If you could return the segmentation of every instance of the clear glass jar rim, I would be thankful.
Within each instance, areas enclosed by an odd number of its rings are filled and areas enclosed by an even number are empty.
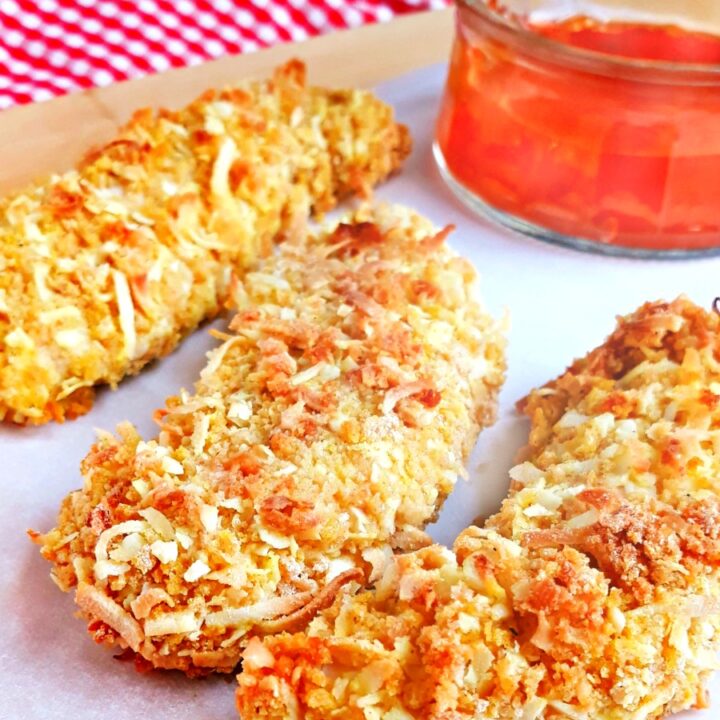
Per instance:
[[[489,7],[486,0],[455,0],[458,7],[464,7],[479,15],[482,19],[515,36],[530,48],[537,48],[552,56],[555,61],[562,63],[565,58],[571,63],[580,62],[586,70],[592,71],[593,67],[601,74],[607,74],[610,68],[633,71],[654,76],[662,73],[669,82],[677,82],[680,78],[671,76],[683,76],[692,75],[695,80],[720,84],[720,64],[700,63],[676,63],[671,61],[631,58],[572,46],[536,33],[504,14]]]

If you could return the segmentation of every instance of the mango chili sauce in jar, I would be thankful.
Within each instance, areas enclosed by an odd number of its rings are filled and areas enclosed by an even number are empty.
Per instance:
[[[640,255],[690,255],[720,249],[720,37],[674,26],[600,21],[583,16],[553,22],[534,23],[481,1],[458,1],[457,33],[436,132],[435,155],[450,186],[470,205],[527,234],[584,248]]]

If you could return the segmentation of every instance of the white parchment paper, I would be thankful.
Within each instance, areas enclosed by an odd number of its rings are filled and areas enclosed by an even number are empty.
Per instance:
[[[203,327],[170,356],[112,392],[101,392],[92,413],[72,423],[20,429],[0,426],[0,718],[10,720],[233,720],[233,679],[215,678],[193,682],[176,673],[137,674],[130,663],[117,662],[109,651],[95,646],[75,616],[71,596],[60,593],[48,577],[49,567],[24,534],[29,527],[44,532],[52,526],[61,497],[80,485],[79,464],[94,439],[94,427],[112,429],[119,421],[130,420],[148,437],[155,433],[150,414],[182,386],[190,388],[205,361],[204,353],[215,344]],[[720,292],[720,259],[680,262],[633,261],[579,253],[511,234],[473,216],[456,201],[440,179],[431,156],[431,135],[445,68],[435,66],[385,84],[379,93],[396,107],[399,117],[411,126],[416,149],[403,174],[377,192],[380,199],[411,205],[441,225],[453,222],[458,227],[451,243],[474,262],[483,277],[483,295],[494,314],[509,310],[511,321],[508,380],[502,393],[500,422],[483,434],[470,464],[470,481],[460,481],[432,532],[437,540],[450,544],[461,528],[496,509],[506,490],[508,469],[528,430],[513,410],[513,403],[533,387],[559,374],[571,360],[601,342],[614,325],[614,315],[630,311],[646,300],[686,294],[707,307]],[[719,679],[710,686],[717,705],[712,710],[680,715],[684,720],[709,720],[720,717],[720,683]]]

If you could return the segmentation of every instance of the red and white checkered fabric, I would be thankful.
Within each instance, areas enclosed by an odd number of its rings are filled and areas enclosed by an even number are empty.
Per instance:
[[[195,64],[224,55],[248,52],[277,43],[302,40],[327,31],[391,19],[395,15],[447,5],[449,0],[259,0],[248,2],[241,0],[0,0],[0,109],[16,104],[44,100],[77,89],[107,85],[113,82],[177,67]]]

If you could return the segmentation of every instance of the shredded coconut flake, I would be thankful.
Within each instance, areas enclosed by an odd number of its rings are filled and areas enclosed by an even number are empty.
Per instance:
[[[183,576],[183,579],[188,582],[194,582],[210,572],[210,568],[203,560],[196,560],[186,571]]]
[[[113,538],[130,533],[139,533],[144,531],[146,527],[146,523],[136,520],[130,520],[115,525],[103,531],[98,538],[95,547],[95,556],[97,561],[108,560],[108,545]]]
[[[219,524],[219,515],[218,508],[207,504],[203,504],[200,511],[200,517],[202,524],[206,531],[211,533],[217,531]]]
[[[223,140],[214,163],[210,185],[212,193],[219,197],[231,198],[232,196],[229,185],[229,173],[232,165],[237,155],[237,147],[232,138],[226,136]]]
[[[262,527],[258,527],[258,535],[263,542],[272,547],[278,549],[282,549],[290,547],[291,543],[291,539],[290,538],[270,531]]]
[[[153,542],[150,546],[150,551],[162,563],[167,563],[174,562],[178,556],[178,549],[176,541],[158,541]]]
[[[231,399],[231,403],[227,415],[230,420],[239,424],[246,422],[252,417],[252,404],[247,399],[241,398]]]
[[[139,510],[138,514],[145,519],[154,530],[163,538],[167,540],[174,539],[175,533],[173,526],[165,515],[161,512],[154,508],[147,508]]]
[[[173,613],[165,613],[146,620],[144,624],[144,632],[146,636],[150,637],[175,634],[185,634],[193,632],[199,629],[201,624],[192,611],[187,610]]]
[[[317,376],[321,371],[325,363],[318,363],[294,375],[290,380],[290,385],[297,386],[308,382]]]
[[[171,457],[167,456],[162,458],[161,465],[163,471],[169,474],[174,475],[182,475],[184,471],[183,465],[177,460]]]
[[[124,337],[125,351],[129,360],[135,359],[137,344],[137,340],[135,324],[135,311],[127,279],[124,273],[113,269],[112,274],[118,309],[120,326]]]
[[[94,568],[94,573],[97,580],[102,581],[112,576],[119,576],[124,574],[130,569],[130,565],[126,563],[118,563],[107,560],[100,560],[95,563]]]

